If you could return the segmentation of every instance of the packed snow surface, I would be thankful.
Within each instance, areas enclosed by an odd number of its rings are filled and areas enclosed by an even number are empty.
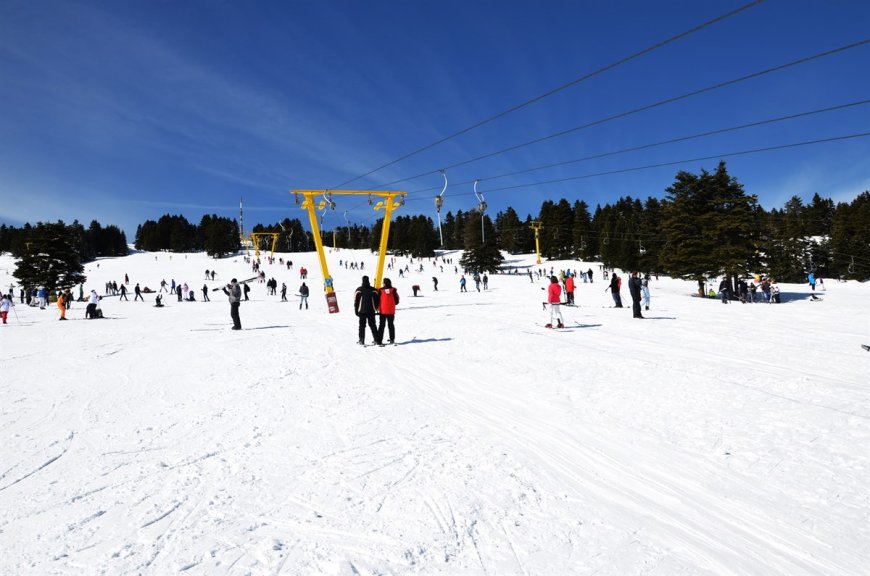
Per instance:
[[[241,303],[242,331],[231,331],[227,298],[217,290],[203,303],[202,284],[214,288],[255,275],[240,256],[213,261],[202,254],[141,253],[87,264],[86,292],[123,279],[157,290],[161,279],[189,283],[198,300],[154,307],[154,293],[141,302],[103,299],[104,320],[84,320],[84,304],[76,302],[62,323],[53,304],[46,311],[18,304],[0,332],[0,574],[241,574],[721,575],[860,575],[870,571],[870,354],[859,345],[870,344],[870,285],[828,280],[820,301],[810,300],[807,285],[782,285],[782,305],[728,303],[693,297],[694,283],[664,278],[651,280],[652,304],[642,321],[613,306],[597,263],[550,262],[534,266],[534,256],[507,256],[520,275],[490,275],[488,291],[461,293],[453,265],[397,258],[396,265],[411,270],[401,279],[396,268],[384,272],[399,290],[396,347],[359,346],[351,298],[364,273],[374,278],[376,256],[359,250],[328,253],[341,312],[328,315],[316,254],[279,254],[263,271],[288,285],[288,303],[253,282],[250,301]],[[577,283],[577,307],[563,307],[565,329],[546,329],[544,281],[524,274],[528,268],[594,270],[594,283]],[[299,267],[309,268],[310,310],[298,309]],[[13,258],[0,255],[0,287],[15,284]],[[364,271],[347,269],[338,261],[364,262]],[[217,281],[204,281],[204,270],[217,270]],[[277,263],[278,256],[293,259],[293,270]],[[445,253],[457,266],[460,253]]]

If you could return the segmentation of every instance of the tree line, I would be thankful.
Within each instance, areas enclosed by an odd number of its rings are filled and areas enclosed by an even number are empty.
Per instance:
[[[713,172],[678,172],[663,198],[648,197],[645,201],[627,196],[590,211],[588,204],[580,199],[570,203],[565,199],[544,201],[537,215],[521,218],[511,206],[492,217],[478,209],[445,213],[441,222],[423,215],[399,215],[392,220],[388,248],[392,254],[416,257],[433,257],[438,249],[465,250],[461,265],[470,270],[495,272],[502,263],[501,250],[510,253],[534,253],[537,226],[541,256],[547,259],[598,261],[611,268],[663,274],[700,282],[723,275],[735,280],[753,273],[763,273],[785,282],[803,282],[809,272],[821,277],[870,280],[870,191],[863,192],[851,202],[835,204],[816,193],[807,205],[795,195],[781,209],[763,210],[755,195],[748,194],[722,161]],[[115,226],[103,227],[95,220],[86,230],[79,222],[29,225],[19,228],[0,226],[0,250],[37,261],[30,270],[56,267],[56,259],[74,261],[73,268],[96,257],[125,255],[127,251],[125,234]],[[214,258],[232,254],[243,248],[236,220],[215,215],[204,215],[197,226],[183,216],[167,214],[155,221],[148,220],[136,228],[135,248],[147,251],[204,251]],[[382,218],[370,226],[348,225],[321,232],[325,247],[378,250],[383,222]],[[314,250],[315,240],[299,219],[284,218],[281,222],[255,225],[252,231],[277,233],[276,251],[301,252]],[[271,237],[258,239],[260,251],[271,249]],[[39,263],[40,254],[54,254],[47,261]],[[55,287],[56,282],[36,282]]]

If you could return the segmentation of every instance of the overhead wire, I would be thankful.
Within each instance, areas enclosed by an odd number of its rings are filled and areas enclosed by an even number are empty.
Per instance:
[[[536,166],[516,171],[481,177],[476,180],[483,181],[493,180],[566,165],[632,152],[649,149],[670,144],[691,140],[784,121],[870,104],[870,99],[861,100],[829,107],[761,120],[729,127],[707,131],[703,132],[640,145],[586,156],[568,160]],[[435,187],[428,187],[408,192],[414,194],[438,189]],[[456,183],[457,185],[470,184],[474,180],[469,180]]]
[[[745,11],[762,3],[764,0],[753,0],[753,1],[652,45],[630,55],[577,78],[526,101],[488,117],[465,128],[450,134],[355,177],[336,185],[331,189],[337,189],[398,163],[455,138],[544,99],[555,94],[663,47],[669,44]]]
[[[692,162],[753,154],[800,147],[847,140],[861,138],[870,136],[870,131],[859,133],[791,143],[716,154],[684,159],[593,173],[556,179],[532,182],[487,190],[487,193],[546,185],[577,180],[644,170],[677,165]],[[450,197],[468,196],[473,193],[444,194]],[[421,201],[426,198],[414,198],[406,200],[406,203]],[[371,220],[375,216],[371,216],[365,220]]]
[[[662,100],[576,126],[544,136],[465,160],[441,167],[440,169],[448,170],[466,165],[549,140],[639,113],[720,89],[729,86],[779,71],[863,46],[870,43],[870,39],[865,39],[833,49],[828,50],[772,67],[768,68]],[[434,174],[438,170],[430,170],[416,175],[395,180],[380,185],[384,187]]]

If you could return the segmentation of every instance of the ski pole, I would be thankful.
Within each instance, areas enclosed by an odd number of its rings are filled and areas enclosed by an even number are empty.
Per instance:
[[[14,303],[11,307],[15,316],[16,320],[17,323],[20,324],[20,321],[17,315],[17,311],[15,309]]]

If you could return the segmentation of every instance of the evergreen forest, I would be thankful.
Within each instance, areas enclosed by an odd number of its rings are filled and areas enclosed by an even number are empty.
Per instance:
[[[501,253],[535,253],[535,227],[542,259],[600,261],[607,267],[699,280],[721,275],[735,279],[759,272],[785,282],[804,282],[809,272],[823,278],[870,279],[870,190],[859,194],[852,202],[836,204],[816,193],[807,204],[795,195],[781,208],[768,211],[729,173],[723,161],[713,172],[678,172],[662,198],[649,197],[644,200],[627,196],[593,210],[583,200],[544,200],[537,215],[521,217],[511,206],[492,216],[477,209],[442,213],[440,221],[424,215],[395,215],[390,228],[389,251],[398,256],[433,257],[438,249],[466,250],[461,265],[469,270],[496,271],[502,263]],[[103,227],[94,220],[87,229],[77,222],[28,225],[18,228],[0,225],[0,249],[23,259],[47,252],[40,246],[52,241],[53,251],[61,251],[60,258],[81,263],[100,257],[124,255],[127,251],[125,234],[115,226]],[[233,254],[242,248],[237,220],[207,214],[195,225],[182,216],[166,214],[156,221],[150,220],[138,225],[134,245],[138,250],[184,252],[203,250],[215,258]],[[299,219],[286,218],[278,223],[257,225],[249,232],[277,234],[276,252],[295,252],[315,250],[315,240]],[[322,232],[325,247],[378,250],[382,219],[369,226],[349,224]],[[270,250],[271,236],[257,238],[261,252]]]

